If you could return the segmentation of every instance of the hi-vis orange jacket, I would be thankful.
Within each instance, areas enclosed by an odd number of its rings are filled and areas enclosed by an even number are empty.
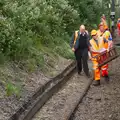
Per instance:
[[[109,30],[106,30],[102,35],[102,37],[108,42],[106,42],[104,47],[107,49],[111,46],[109,45],[113,43],[111,43],[112,41],[112,36]]]
[[[98,37],[98,40],[91,39],[90,41],[90,45],[91,45],[90,49],[92,56],[93,57],[94,57],[99,54],[101,49],[104,48],[105,44],[105,40],[104,42],[103,37]],[[97,43],[98,41],[98,45]]]

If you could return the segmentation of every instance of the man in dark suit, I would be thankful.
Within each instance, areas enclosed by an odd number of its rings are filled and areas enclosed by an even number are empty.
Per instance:
[[[81,74],[82,70],[82,65],[83,67],[84,72],[88,78],[89,77],[90,77],[88,65],[88,56],[89,40],[89,35],[87,31],[85,30],[85,26],[83,25],[81,25],[79,30],[74,32],[72,36],[71,42],[70,45],[72,49],[72,50],[74,53],[76,58],[77,64],[78,75],[79,74]]]

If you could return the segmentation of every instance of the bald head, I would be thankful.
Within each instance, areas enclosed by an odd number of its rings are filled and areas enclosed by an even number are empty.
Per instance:
[[[80,27],[80,32],[83,33],[85,32],[85,27],[86,26],[82,25]]]
[[[85,30],[85,26],[83,25],[81,25],[80,28]]]

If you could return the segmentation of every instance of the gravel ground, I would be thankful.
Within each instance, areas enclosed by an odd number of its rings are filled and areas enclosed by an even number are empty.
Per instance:
[[[79,104],[78,108],[74,115],[73,120],[120,120],[120,57],[110,63],[109,66],[110,77],[110,81],[107,85],[103,79],[101,81],[101,85],[98,87],[91,86],[91,87],[85,98],[83,100],[81,104]],[[119,40],[118,37],[117,40]]]
[[[116,62],[116,68],[114,65],[114,68],[112,65],[113,71],[113,73],[111,68],[112,75],[110,76],[111,80],[109,84],[106,84],[103,80],[101,86],[97,87],[91,86],[91,87],[87,95],[83,100],[82,102],[78,107],[78,109],[76,113],[75,114],[75,118],[74,116],[73,120],[120,120],[120,79],[119,81],[120,73],[120,64],[117,64],[116,60],[113,62],[115,66],[115,64]],[[117,60],[118,62],[120,59],[120,58]]]
[[[25,81],[22,92],[22,95],[20,99],[13,95],[9,97],[6,96],[5,88],[3,88],[2,84],[0,87],[1,98],[0,96],[0,120],[6,120],[18,109],[22,106],[22,104],[30,98],[37,88],[43,85],[48,81],[49,81],[49,79],[45,77],[42,73],[38,73],[40,74],[36,74],[36,76],[34,75],[35,74],[31,75],[31,79],[29,79],[26,81]]]
[[[4,89],[3,84],[0,84],[0,120],[8,120],[8,119],[15,111],[21,107],[23,103],[29,99],[36,90],[39,86],[40,87],[50,80],[50,79],[48,78],[52,76],[46,76],[41,72],[35,72],[37,73],[33,73],[29,75],[28,74],[24,76],[26,77],[25,80],[22,81],[22,95],[20,99],[19,99],[15,96],[13,95],[9,97],[6,96],[5,87]],[[60,73],[63,69],[68,66],[71,62],[70,60],[65,60],[67,59],[60,58],[58,62],[57,63],[57,64],[54,69],[56,71],[53,77]],[[9,71],[12,73],[9,74],[15,74],[11,72],[13,71]],[[27,73],[22,73],[25,74]]]
[[[32,120],[65,120],[66,115],[65,113],[70,110],[67,110],[70,109],[71,108],[71,104],[73,104],[75,99],[83,92],[86,86],[89,81],[90,80],[84,77],[85,76],[80,76],[75,73],[72,77],[62,88],[63,89],[60,89],[58,93],[54,94],[52,97],[42,108],[34,117]],[[69,108],[67,109],[65,108]]]

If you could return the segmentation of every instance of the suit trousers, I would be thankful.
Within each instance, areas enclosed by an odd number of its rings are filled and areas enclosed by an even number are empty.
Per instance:
[[[89,72],[88,63],[88,48],[83,48],[85,49],[78,49],[75,51],[75,55],[77,63],[77,67],[78,73],[81,73],[83,67],[84,73],[87,75],[85,76],[89,76]]]

